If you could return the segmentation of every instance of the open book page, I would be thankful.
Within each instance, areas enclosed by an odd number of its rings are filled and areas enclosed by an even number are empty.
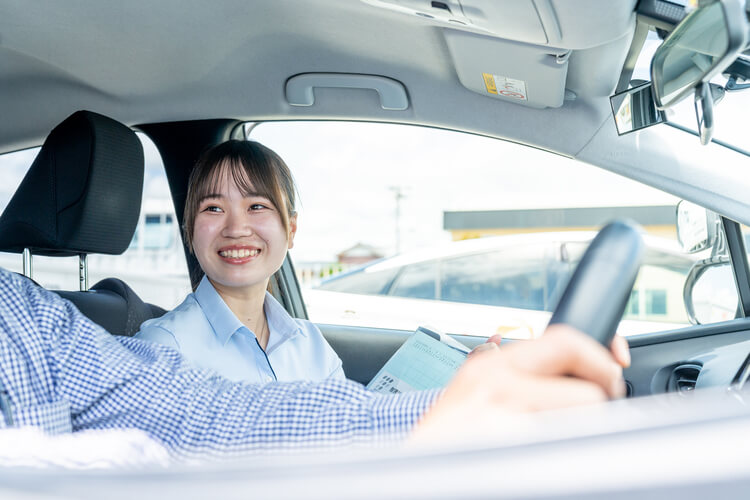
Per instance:
[[[367,386],[372,391],[383,393],[397,393],[438,388],[445,386],[466,358],[469,349],[448,336],[423,327],[420,327],[399,349],[388,361]]]

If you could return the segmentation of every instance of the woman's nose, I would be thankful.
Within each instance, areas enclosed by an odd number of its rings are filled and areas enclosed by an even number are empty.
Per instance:
[[[249,236],[253,234],[253,230],[248,217],[244,214],[230,213],[227,217],[225,226],[223,232],[224,236],[234,238]]]

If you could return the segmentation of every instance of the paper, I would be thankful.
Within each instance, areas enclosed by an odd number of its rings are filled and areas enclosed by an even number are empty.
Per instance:
[[[420,327],[399,349],[388,361],[368,385],[367,388],[375,392],[391,394],[444,387],[450,380],[456,371],[465,360],[468,352],[467,348],[449,337],[422,327]]]

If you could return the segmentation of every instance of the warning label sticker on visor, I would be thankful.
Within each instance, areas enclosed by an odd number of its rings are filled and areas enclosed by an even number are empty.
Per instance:
[[[510,78],[499,75],[494,75],[487,73],[482,73],[486,89],[488,93],[513,99],[523,100],[527,100],[525,81]]]

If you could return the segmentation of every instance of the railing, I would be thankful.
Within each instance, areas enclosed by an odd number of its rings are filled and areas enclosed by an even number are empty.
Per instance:
[[[322,262],[314,263],[303,262],[301,263],[295,263],[295,267],[297,278],[301,287],[307,288],[311,288],[320,284],[323,280],[346,271],[353,267],[352,265],[334,262]]]

